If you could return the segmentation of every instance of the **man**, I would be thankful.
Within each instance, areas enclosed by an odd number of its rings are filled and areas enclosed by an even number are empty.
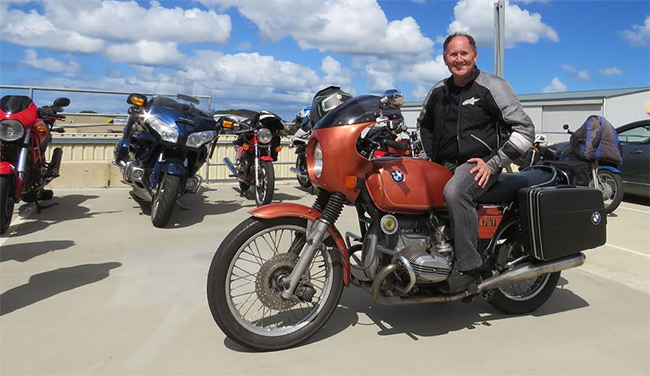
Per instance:
[[[447,167],[454,174],[443,192],[452,221],[455,243],[455,258],[454,269],[448,280],[450,292],[462,291],[478,279],[478,271],[483,261],[477,250],[478,242],[478,221],[475,199],[487,191],[494,182],[502,169],[526,151],[532,144],[534,137],[534,125],[523,109],[508,83],[501,78],[481,71],[476,67],[477,51],[474,38],[464,33],[453,33],[444,41],[444,62],[451,73],[450,77],[439,82],[432,88],[424,102],[418,121],[424,151],[431,160]]]

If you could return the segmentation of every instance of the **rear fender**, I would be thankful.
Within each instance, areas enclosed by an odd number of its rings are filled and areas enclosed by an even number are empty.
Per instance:
[[[321,213],[314,209],[303,205],[291,203],[275,203],[273,204],[265,205],[252,210],[249,212],[253,217],[263,219],[272,219],[282,217],[294,217],[306,219],[310,221],[315,221],[320,217]],[[328,232],[334,241],[337,247],[342,252],[343,272],[343,282],[347,288],[350,282],[350,274],[349,253],[346,244],[339,231],[333,226],[329,226]]]

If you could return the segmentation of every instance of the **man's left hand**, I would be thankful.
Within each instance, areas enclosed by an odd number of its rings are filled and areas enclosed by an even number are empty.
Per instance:
[[[483,188],[487,185],[491,174],[491,172],[489,168],[483,159],[479,158],[472,158],[467,161],[469,163],[476,163],[476,166],[470,170],[470,173],[473,174],[475,173],[475,180],[480,187]]]

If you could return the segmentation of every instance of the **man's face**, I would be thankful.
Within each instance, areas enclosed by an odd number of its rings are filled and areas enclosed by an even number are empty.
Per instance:
[[[452,75],[456,78],[468,78],[476,65],[477,56],[467,38],[463,36],[456,36],[450,41],[444,54],[444,61]]]

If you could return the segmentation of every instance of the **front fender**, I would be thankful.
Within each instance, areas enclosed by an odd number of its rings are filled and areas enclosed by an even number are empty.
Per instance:
[[[19,177],[18,173],[13,165],[9,162],[0,162],[0,175],[13,175],[16,183],[15,192],[14,190],[13,196],[15,199],[19,199],[22,188],[23,182]]]
[[[6,175],[13,174],[14,172],[14,167],[11,163],[7,162],[0,162],[0,175]]]
[[[186,175],[186,170],[187,170],[183,163],[179,161],[166,161],[162,171],[166,172],[169,175],[175,175],[183,177]]]
[[[613,173],[615,173],[619,174],[622,172],[617,168],[612,166],[606,165],[599,165],[598,168],[598,170],[607,170]]]
[[[303,205],[292,203],[272,203],[274,204],[264,205],[254,209],[249,212],[253,217],[264,219],[272,219],[282,217],[294,217],[306,219],[310,221],[315,221],[320,217],[321,213],[314,209]],[[334,241],[337,247],[342,252],[343,270],[343,281],[346,287],[349,286],[351,276],[350,275],[349,253],[345,241],[338,230],[331,224],[328,228],[328,232]]]

